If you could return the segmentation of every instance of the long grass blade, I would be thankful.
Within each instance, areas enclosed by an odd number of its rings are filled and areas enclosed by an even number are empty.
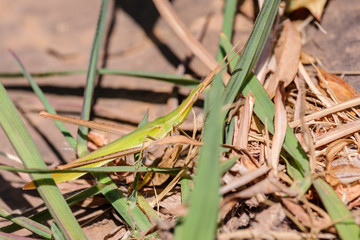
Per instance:
[[[53,223],[52,221],[51,226],[51,230],[53,233],[53,235],[52,236],[54,240],[65,240],[65,239],[62,235],[60,230],[54,221]]]
[[[99,194],[104,186],[103,184],[99,183],[98,184],[88,188],[66,199],[67,204],[71,207],[89,197]],[[29,219],[33,221],[39,222],[40,221],[45,221],[51,218],[51,216],[47,208],[44,210],[35,214],[28,218]],[[12,224],[1,228],[0,227],[0,232],[4,232],[9,233],[14,232],[22,228],[18,225],[16,224]]]
[[[92,48],[88,70],[87,77],[86,85],[84,95],[83,105],[81,115],[81,119],[85,120],[89,120],[90,116],[91,106],[92,103],[95,84],[97,68],[97,65],[101,44],[104,33],[106,19],[109,0],[102,0],[99,18],[95,35],[93,42]],[[80,156],[84,155],[85,152],[87,152],[87,140],[88,128],[84,127],[79,127],[77,137],[77,154]]]
[[[29,82],[33,90],[40,100],[45,108],[47,112],[51,113],[52,114],[56,114],[56,112],[52,107],[48,100],[46,98],[42,90],[41,89],[33,79],[20,60],[15,54],[15,53],[11,51],[11,53],[13,56],[18,66],[21,70],[24,76]],[[59,121],[55,121],[55,123],[57,127],[62,133],[67,141],[74,150],[76,146],[76,142],[75,140],[70,133],[63,123]]]
[[[93,173],[100,183],[104,184],[106,186],[102,189],[102,193],[112,205],[115,209],[124,219],[128,223],[132,229],[136,229],[141,231],[145,231],[152,226],[151,224],[146,216],[136,205],[130,207],[128,201],[119,189],[112,181],[110,177],[104,173]],[[89,120],[92,100],[93,100],[93,95],[97,68],[97,64],[101,43],[101,39],[103,38],[108,5],[109,0],[103,0],[98,21],[98,24],[93,43],[87,77],[87,81],[84,95],[84,99],[81,117],[84,120]],[[84,127],[80,127],[78,133],[77,153],[81,157],[88,153],[87,146],[87,138],[88,128]]]
[[[177,233],[174,239],[214,239],[216,234],[217,220],[220,196],[219,197],[220,177],[220,168],[219,163],[220,149],[220,145],[222,141],[222,132],[223,118],[221,110],[222,104],[223,102],[220,91],[218,91],[219,85],[221,89],[222,82],[218,80],[213,83],[213,87],[210,91],[210,100],[212,101],[212,105],[208,120],[206,121],[204,129],[204,144],[201,148],[199,161],[195,178],[194,189],[190,197],[190,203],[189,212],[185,219],[183,231]]]
[[[360,237],[360,227],[356,224],[354,219],[350,212],[334,191],[331,186],[328,185],[324,180],[320,179],[316,179],[313,184],[320,196],[321,200],[334,223],[337,230],[342,240],[346,240],[357,239]]]
[[[108,75],[117,75],[133,77],[138,77],[146,79],[152,79],[167,82],[184,86],[187,86],[192,88],[197,86],[199,84],[199,80],[192,78],[188,78],[184,76],[174,75],[173,74],[161,73],[152,72],[134,71],[116,70],[112,69],[99,69],[97,74]]]
[[[178,173],[180,169],[181,168],[175,169],[177,168],[162,168],[154,167],[138,166],[140,167],[132,166],[116,166],[100,167],[102,168],[97,167],[89,168],[91,167],[85,168],[77,168],[60,170],[56,169],[52,170],[46,169],[30,168],[32,169],[23,169],[0,165],[0,169],[12,172],[36,173],[38,174],[57,173],[74,173],[83,172],[96,173],[96,172],[100,173],[123,172],[152,172],[168,174],[174,175]]]
[[[39,168],[46,169],[46,166],[42,158],[23,123],[15,107],[8,96],[5,89],[0,82],[0,97],[1,101],[0,108],[0,123],[19,157],[22,161],[25,168]],[[37,182],[38,187],[37,189],[44,202],[50,211],[51,215],[57,223],[62,232],[67,239],[84,239],[85,236],[67,204],[59,190],[56,186],[50,174],[41,175],[35,174],[30,174],[31,179]]]
[[[52,234],[49,228],[28,218],[10,213],[10,212],[3,208],[0,208],[0,216],[13,222],[19,226],[28,230],[42,237],[47,239],[51,239],[51,234]]]
[[[115,75],[133,77],[137,77],[146,79],[150,79],[162,81],[184,86],[187,86],[191,88],[198,86],[199,80],[192,78],[184,76],[172,74],[155,72],[137,71],[122,70],[114,69],[101,68],[97,70],[97,74],[102,75]],[[33,73],[28,73],[33,77],[44,78],[42,77],[61,76],[66,76],[78,74],[85,74],[88,72],[85,70],[69,70],[67,71],[53,71]],[[0,73],[0,78],[19,78],[23,77],[23,73],[19,72],[8,73],[2,72],[4,73]]]
[[[261,10],[257,18],[252,32],[245,46],[240,58],[235,67],[234,73],[226,88],[225,93],[225,105],[233,102],[240,89],[244,84],[246,78],[251,72],[258,60],[268,37],[277,12],[279,8],[280,0],[274,0],[272,1],[265,1]]]
[[[112,181],[110,177],[103,173],[97,173],[95,175],[100,183],[104,184],[105,186],[102,193],[112,205],[115,209],[124,219],[129,225],[132,229],[137,230],[144,232],[152,226],[149,220],[146,215],[142,212],[138,206],[130,203],[129,202],[119,189]]]
[[[38,239],[27,237],[19,236],[11,234],[4,233],[0,232],[0,239],[5,240],[38,240]]]
[[[220,174],[223,170],[223,167],[220,168],[218,160],[220,149],[216,142],[221,140],[222,133],[216,131],[209,133],[210,127],[209,124],[204,130],[217,139],[215,142],[209,142],[209,135],[205,139],[209,144],[201,150],[203,165],[200,172],[196,173],[199,178],[195,191],[201,191],[202,185],[206,182],[210,175],[213,175],[213,181],[211,181],[211,192],[208,198],[205,199],[204,211],[209,214],[203,214],[199,208],[192,216],[186,216],[184,224],[179,224],[175,230],[175,235],[176,239],[184,239],[189,237],[195,239],[197,235],[206,240],[206,237],[214,238],[215,229],[206,229],[203,224],[210,220],[210,226],[214,228],[216,224],[216,219],[218,212],[217,204],[219,200],[218,191],[220,179]],[[193,182],[190,180],[185,178],[181,180],[181,188],[182,202],[190,202],[192,211],[197,208],[202,200],[202,197],[208,196],[206,192],[201,198],[201,192],[193,192]],[[222,29],[223,33],[231,40],[235,14],[236,10],[237,0],[228,0],[225,4],[223,25]],[[218,82],[213,84],[217,88],[212,91],[217,91],[218,95],[223,91],[224,87],[221,81],[221,74],[218,74],[213,81]],[[221,101],[215,110],[211,115],[212,122],[217,122],[221,116],[216,113],[220,113]],[[212,99],[210,94],[206,94],[204,108],[206,113],[209,110],[210,102],[216,102]],[[217,61],[220,62],[225,57],[226,53],[223,48],[219,45],[219,49],[217,55]],[[211,162],[207,164],[204,162],[205,158],[209,156],[207,152],[210,148],[215,155],[212,155]],[[221,122],[220,125],[211,127],[222,129]],[[190,219],[195,216],[199,222]],[[198,227],[203,231],[200,232],[196,232]],[[209,170],[208,175],[204,173]],[[190,195],[192,192],[195,196]],[[216,98],[218,96],[212,96]],[[181,222],[183,219],[179,219]],[[195,222],[195,225],[191,225]]]

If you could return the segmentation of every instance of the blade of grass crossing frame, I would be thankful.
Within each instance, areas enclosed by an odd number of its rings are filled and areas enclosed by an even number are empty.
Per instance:
[[[190,211],[196,211],[184,219],[179,219],[180,222],[185,221],[177,226],[175,230],[175,239],[212,239],[215,237],[219,198],[218,193],[220,181],[219,164],[220,147],[222,135],[222,125],[221,110],[222,102],[218,101],[224,88],[221,80],[221,74],[217,74],[212,85],[214,89],[210,90],[210,94],[206,94],[204,108],[206,113],[209,109],[210,104],[216,103],[214,107],[211,111],[210,116],[205,126],[204,133],[205,146],[201,148],[200,158],[201,164],[197,171],[195,186],[195,191],[193,191],[193,181],[185,178],[181,180],[181,188],[182,202],[186,202],[190,201]],[[225,2],[224,17],[222,29],[223,33],[230,39],[232,38],[233,27],[237,4],[238,0],[229,0]],[[225,57],[226,53],[220,45],[217,55],[217,61],[219,62]],[[209,192],[209,196],[203,192],[208,187],[204,186],[208,181],[210,175],[212,175],[212,181],[209,182],[211,187]],[[217,126],[210,126],[214,123],[220,124]],[[209,223],[210,228],[207,229],[207,223]],[[199,206],[205,207],[202,209],[198,209]],[[207,158],[211,155],[211,161]],[[199,228],[200,232],[197,231]]]
[[[102,189],[102,193],[112,205],[115,209],[133,229],[139,229],[144,231],[151,227],[151,225],[145,214],[136,206],[129,206],[127,199],[123,195],[122,193],[107,174],[103,173],[93,173],[100,183],[102,183],[107,186]],[[81,119],[85,120],[89,120],[92,100],[93,100],[93,96],[97,67],[97,63],[102,40],[104,33],[105,24],[108,6],[108,0],[103,0],[102,3],[96,31],[93,43],[89,66],[82,110]],[[83,127],[79,127],[77,142],[77,152],[79,157],[83,156],[88,152],[87,147],[87,138],[88,128]]]
[[[10,234],[0,232],[0,239],[3,240],[38,240],[38,239],[27,237],[26,237]]]
[[[42,158],[30,136],[30,135],[23,123],[15,107],[8,96],[2,84],[0,82],[0,97],[1,101],[0,106],[0,123],[2,127],[7,135],[17,154],[22,161],[25,168],[42,168],[46,169],[46,166]],[[67,204],[59,190],[56,186],[50,174],[29,174],[32,180],[34,180],[38,186],[37,190],[48,208],[53,218],[56,222],[64,235],[67,239],[85,239],[85,236]]]
[[[138,71],[112,70],[114,69],[99,69],[97,74],[118,75],[134,77],[138,77],[148,79],[152,79],[171,83],[190,87],[192,88],[197,86],[198,85],[200,81],[196,79],[178,75],[163,73],[150,72]]]
[[[10,212],[5,209],[0,207],[0,217],[2,217],[11,221],[21,227],[27,229],[32,232],[42,237],[47,239],[51,239],[51,234],[52,234],[49,228],[43,225],[28,218],[10,213]]]
[[[360,237],[360,227],[356,224],[354,219],[350,212],[334,191],[331,186],[326,183],[323,179],[315,179],[313,184],[315,188],[319,194],[322,201],[328,213],[332,219],[335,223],[335,226],[342,240],[346,240],[359,239]]]
[[[104,186],[103,184],[99,183],[98,184],[88,188],[79,193],[75,194],[75,195],[68,198],[66,200],[67,203],[70,207],[84,200],[89,197],[99,194]],[[46,221],[51,218],[51,216],[48,210],[49,209],[46,209],[42,211],[33,215],[27,219],[38,222],[41,221]],[[0,228],[0,232],[4,232],[9,233],[14,232],[22,228],[18,225],[16,224],[12,224],[7,226]]]
[[[56,112],[52,107],[49,102],[46,98],[43,92],[37,84],[32,78],[31,76],[26,69],[14,52],[10,51],[14,58],[18,66],[21,70],[24,76],[29,82],[33,90],[40,100],[48,113],[56,114]],[[57,127],[61,132],[64,136],[67,141],[74,150],[76,147],[76,142],[62,122],[58,121],[54,121]]]
[[[255,66],[262,51],[268,37],[277,12],[280,4],[280,0],[274,0],[272,1],[265,1],[259,14],[257,18],[252,32],[247,42],[241,55],[240,59],[237,63],[232,77],[227,86],[225,92],[225,105],[233,102],[240,89],[243,84],[245,79]]]
[[[184,76],[172,74],[155,72],[137,71],[122,70],[114,69],[101,68],[97,70],[97,74],[102,75],[116,75],[134,77],[138,77],[146,79],[150,79],[162,81],[184,86],[187,86],[192,88],[197,86],[199,84],[199,80],[192,78]],[[85,74],[88,72],[85,70],[69,70],[67,71],[53,71],[33,73],[28,73],[32,76],[41,78],[43,77],[60,76],[66,76],[78,74]],[[7,73],[0,73],[0,78],[19,78],[23,76],[23,73],[19,72]]]
[[[237,8],[238,0],[229,0],[225,2],[224,13],[224,18],[222,28],[222,32],[220,36],[225,36],[228,40],[232,39],[235,16]],[[224,58],[227,52],[223,47],[221,43],[221,37],[220,37],[217,55],[216,59],[218,63],[219,62]],[[233,134],[234,128],[227,128],[225,134],[225,138],[230,139],[228,138],[232,138]],[[205,100],[205,104],[204,106],[205,112],[207,112],[209,107],[209,102],[206,94]],[[236,50],[230,54],[229,59],[233,59],[231,58],[236,54]],[[219,91],[223,91],[225,87],[223,84],[221,88],[219,85]],[[216,76],[218,78],[222,78],[220,74]],[[230,64],[235,62],[233,60]],[[231,120],[234,124],[234,120]]]
[[[194,190],[190,197],[189,205],[189,210],[184,222],[183,231],[179,231],[175,236],[175,239],[215,239],[218,212],[220,196],[219,197],[220,177],[220,172],[219,161],[222,138],[222,130],[223,118],[221,110],[223,101],[221,95],[221,91],[217,90],[221,87],[222,83],[219,79],[213,83],[213,87],[209,92],[212,105],[209,115],[204,127],[204,144],[201,148],[199,161],[194,182]]]
[[[111,178],[107,175],[103,173],[97,173],[93,175],[95,175],[99,182],[105,185],[104,190],[103,188],[102,193],[112,205],[115,209],[123,218],[129,225],[132,229],[137,230],[141,230],[139,231],[144,232],[152,226],[149,220],[146,215],[142,212],[138,206],[130,203],[118,188],[115,183],[112,182]]]
[[[52,222],[51,225],[51,231],[53,232],[53,236],[52,236],[54,240],[65,240],[61,233],[60,229],[58,227],[55,222]]]
[[[225,35],[228,39],[232,39],[233,30],[235,15],[236,13],[238,0],[229,0],[225,2],[224,13],[223,23],[222,27],[222,31],[221,35]],[[221,44],[219,43],[216,59],[217,62],[221,62],[222,60],[226,55],[227,51],[223,48]],[[209,103],[208,94],[206,94],[205,99],[205,104],[204,108],[205,112],[207,112],[209,107]],[[221,92],[224,88],[223,84],[221,88],[219,85],[219,89]],[[221,78],[221,73],[214,77],[217,78]],[[229,57],[229,59],[231,59],[231,55],[233,55],[233,53],[231,53]]]
[[[85,120],[89,120],[90,116],[91,106],[92,103],[95,84],[98,58],[102,40],[104,33],[106,19],[108,7],[108,0],[102,0],[99,18],[95,35],[93,43],[92,48],[88,70],[87,77],[86,85],[84,94],[84,98],[81,116],[81,119]],[[77,140],[77,152],[79,156],[85,155],[83,153],[87,152],[87,140],[88,128],[84,127],[79,127],[78,131]]]
[[[151,167],[141,166],[137,168],[136,166],[118,166],[98,167],[80,168],[64,169],[60,170],[56,169],[51,170],[45,169],[27,169],[15,168],[8,166],[0,165],[0,169],[12,172],[36,173],[40,174],[53,173],[70,173],[79,172],[102,173],[125,172],[152,172],[168,174],[172,175],[176,175],[180,170],[180,168],[163,168]]]

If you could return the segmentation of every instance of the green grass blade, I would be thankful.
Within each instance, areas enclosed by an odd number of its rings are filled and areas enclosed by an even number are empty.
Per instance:
[[[212,105],[209,118],[206,122],[204,130],[204,138],[205,144],[201,149],[199,163],[195,181],[195,189],[193,190],[193,184],[191,180],[187,179],[182,179],[181,184],[182,196],[183,202],[189,202],[190,206],[189,213],[185,218],[183,223],[178,225],[175,232],[175,239],[214,239],[216,230],[216,222],[218,213],[220,178],[220,169],[219,165],[220,147],[222,136],[222,122],[221,111],[222,101],[220,101],[224,87],[221,80],[221,74],[218,74],[215,78],[210,91],[205,98],[205,112],[209,111],[209,105]],[[222,29],[223,33],[231,39],[233,30],[234,19],[236,11],[237,0],[227,0],[225,6],[224,13],[224,17]],[[226,54],[219,44],[219,49],[217,55],[217,61],[220,62]]]
[[[177,75],[164,73],[149,72],[139,71],[127,71],[123,70],[105,69],[99,69],[97,74],[108,75],[117,75],[133,77],[137,77],[147,79],[152,79],[171,83],[184,86],[187,86],[191,88],[196,87],[200,82],[199,80],[192,78],[188,78],[184,76]]]
[[[24,237],[11,234],[4,233],[0,232],[0,239],[3,240],[39,240],[37,239],[28,237]]]
[[[86,74],[86,70],[69,70],[67,71],[55,71],[37,72],[30,72],[29,74],[33,77],[44,78],[42,77],[61,76],[66,76],[80,74]],[[21,72],[0,72],[0,77],[3,78],[21,78],[23,77],[23,73]]]
[[[0,123],[19,157],[22,161],[25,168],[41,168],[46,169],[46,165],[42,159],[40,154],[37,149],[13,104],[7,94],[5,89],[0,82],[0,97],[1,101],[0,106]],[[34,174],[30,174],[31,179],[36,182],[39,180],[45,184],[41,184],[37,189],[44,202],[50,211],[52,216],[67,239],[83,239],[85,236],[59,190],[56,186],[50,174],[43,175]]]
[[[29,82],[33,90],[40,100],[48,113],[56,114],[56,112],[52,107],[49,102],[46,98],[43,92],[37,84],[33,79],[19,59],[15,54],[15,53],[11,51],[11,53],[13,56],[18,66],[21,70],[24,76]],[[64,136],[67,141],[74,150],[76,147],[76,142],[68,130],[61,121],[54,121],[57,127],[61,132]]]
[[[144,231],[151,227],[151,225],[145,214],[136,206],[129,206],[128,202],[116,185],[112,181],[110,177],[104,173],[93,173],[100,183],[106,185],[102,190],[103,194],[116,210],[134,230],[137,228]],[[101,45],[101,39],[103,38],[105,25],[108,6],[108,0],[103,0],[98,21],[98,24],[93,43],[90,60],[87,77],[87,81],[84,95],[84,99],[81,117],[84,120],[89,120],[92,100],[93,99],[93,95],[97,70],[97,64],[99,52]],[[87,147],[87,138],[88,128],[80,127],[78,133],[77,152],[80,157],[85,155],[88,152]]]
[[[51,229],[53,233],[53,239],[56,240],[65,240],[65,239],[61,233],[60,229],[58,227],[55,222],[52,222],[51,225]]]
[[[189,211],[184,221],[183,231],[179,232],[176,232],[175,239],[213,239],[215,238],[220,195],[219,197],[220,177],[220,172],[219,161],[222,138],[222,132],[223,116],[221,109],[223,101],[221,97],[221,91],[217,91],[219,86],[221,89],[222,81],[216,81],[209,93],[212,106],[207,120],[204,127],[204,145],[201,147],[199,161],[197,166],[197,170],[194,182],[194,190],[190,196],[189,207]]]
[[[84,168],[80,168],[66,169],[62,170],[56,169],[51,170],[47,169],[33,169],[35,168],[28,169],[24,169],[16,168],[8,166],[0,165],[0,169],[12,172],[36,173],[38,174],[59,173],[72,173],[76,172],[77,173],[81,172],[96,173],[101,173],[124,172],[152,172],[168,174],[172,175],[176,175],[180,170],[180,168],[165,168],[151,167],[141,166],[137,168],[136,166],[115,166]]]
[[[84,200],[89,197],[99,194],[104,186],[103,184],[99,183],[98,184],[88,188],[72,196],[65,200],[70,207]],[[45,221],[51,218],[51,216],[48,210],[49,209],[46,209],[42,211],[38,213],[37,213],[27,219],[29,219],[37,222],[41,221]],[[5,232],[9,233],[14,232],[22,228],[15,224],[11,224],[2,228],[0,228],[0,232]]]
[[[355,222],[355,221],[350,212],[334,191],[331,186],[328,185],[324,180],[320,179],[315,179],[313,183],[327,211],[331,218],[335,222],[335,226],[342,240],[346,240],[359,239],[360,237],[360,230],[359,226]]]
[[[227,37],[227,39],[231,39],[233,34],[233,30],[234,22],[237,6],[238,0],[228,0],[225,2],[224,15],[224,16],[221,35],[223,35]],[[217,62],[221,62],[224,57],[225,57],[227,52],[224,49],[220,43],[219,44],[216,59]],[[209,101],[208,94],[206,94],[205,99],[204,111],[208,113],[209,105]],[[219,91],[223,91],[225,86],[221,85],[223,86],[219,86]],[[214,77],[217,78],[221,78],[221,74]]]
[[[91,106],[92,103],[95,84],[98,58],[105,27],[105,26],[109,0],[102,0],[99,18],[95,35],[93,42],[89,65],[88,69],[86,85],[84,95],[83,106],[82,108],[81,119],[85,120],[89,120],[90,116]],[[87,150],[87,140],[88,128],[80,126],[78,130],[77,139],[77,155],[82,156]]]
[[[223,34],[229,38],[227,39],[231,39],[234,30],[233,29],[235,18],[235,16],[237,9],[238,0],[227,0],[225,4],[224,12],[224,16],[222,30]],[[223,57],[225,57],[226,54],[222,56],[221,59],[216,59],[219,61],[221,61]],[[219,47],[221,47],[220,44]]]
[[[47,239],[51,239],[51,234],[52,234],[49,228],[28,218],[14,214],[11,213],[5,209],[0,207],[0,217],[2,217],[11,221],[19,226],[19,227],[27,229],[32,232],[42,237]]]
[[[226,173],[236,162],[239,158],[239,156],[235,156],[235,157],[229,159],[225,161],[220,164],[220,174],[222,175]]]
[[[225,105],[229,104],[233,102],[241,87],[243,85],[246,78],[251,72],[258,60],[268,37],[277,12],[279,8],[280,0],[273,0],[271,1],[265,1],[259,14],[257,18],[252,32],[247,42],[241,55],[240,59],[237,63],[235,68],[234,73],[226,88],[225,93]]]
[[[139,193],[138,194],[137,201],[140,208],[143,210],[150,220],[151,223],[155,225],[161,221],[161,219],[158,214],[144,197]]]
[[[102,191],[103,194],[112,205],[115,209],[123,218],[129,225],[132,229],[137,230],[144,232],[150,228],[151,224],[149,220],[146,215],[142,212],[138,206],[130,203],[118,188],[112,181],[110,177],[103,173],[96,173],[95,175],[100,183],[106,185]]]
[[[97,74],[102,75],[116,75],[134,77],[156,80],[167,82],[192,88],[196,87],[199,83],[199,80],[179,75],[164,73],[153,72],[139,71],[121,70],[113,69],[101,68],[97,70]],[[85,74],[88,72],[85,70],[69,70],[67,71],[50,71],[46,72],[30,73],[31,76],[40,78],[44,77],[59,76],[66,76],[78,74]],[[4,72],[0,74],[0,78],[19,78],[23,77],[23,73],[19,72],[9,73]]]

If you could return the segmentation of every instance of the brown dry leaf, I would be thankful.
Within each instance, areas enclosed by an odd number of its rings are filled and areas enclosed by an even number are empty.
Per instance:
[[[239,111],[239,119],[241,119],[240,124],[237,135],[238,137],[234,139],[234,143],[233,144],[237,147],[241,149],[245,149],[247,148],[248,140],[248,135],[250,130],[251,118],[253,112],[253,108],[255,101],[255,99],[251,91],[246,99],[244,106],[243,111]]]
[[[327,132],[320,135],[315,139],[315,148],[318,148],[327,144],[334,141],[346,136],[360,131],[360,120],[355,120],[357,121],[349,122],[347,123],[332,129]]]
[[[252,93],[250,92],[241,111],[239,111],[239,117],[240,121],[238,126],[235,128],[233,145],[234,144],[238,149],[247,149],[249,133],[250,129],[251,122],[251,118],[253,110],[255,99]],[[258,169],[256,168],[260,166],[256,166],[257,161],[253,162],[247,155],[242,155],[241,157],[241,161],[246,168],[250,170]]]
[[[328,0],[289,0],[287,4],[286,11],[288,12],[292,12],[301,8],[305,8],[309,10],[314,17],[319,21],[321,20],[322,12],[323,14],[324,7],[327,1]]]
[[[267,177],[267,178],[252,186],[247,188],[244,190],[234,194],[230,196],[230,200],[232,198],[250,198],[257,195],[258,194],[268,194],[276,192],[282,192],[288,194],[288,196],[297,196],[296,192],[290,189],[285,185],[273,177]]]
[[[161,147],[162,148],[161,152],[159,151],[155,154],[148,154],[151,152],[147,152],[147,156],[144,165],[149,166],[155,166],[163,168],[172,168],[177,160],[180,154],[183,147],[181,144],[177,144],[173,146],[169,146],[165,151],[165,145],[156,145],[153,147],[157,148]],[[144,176],[143,181],[138,187],[139,189],[143,187],[145,184],[149,183],[149,186],[158,186],[166,182],[170,175],[166,174],[165,174],[149,172]],[[160,162],[154,160],[161,158]]]
[[[227,193],[234,189],[238,188],[245,185],[267,173],[267,172],[271,169],[265,166],[263,166],[255,170],[249,172],[239,177],[233,178],[231,182],[225,185],[220,188],[220,194],[222,195]]]
[[[298,66],[300,58],[302,42],[301,44],[301,36],[300,34],[290,20],[286,20],[284,23],[284,27],[280,37],[274,51],[277,64],[277,68],[274,75],[266,81],[265,86],[267,92],[270,98],[274,97],[276,89],[280,80],[284,82],[284,87],[288,86],[293,80],[298,70]]]
[[[327,82],[329,87],[336,97],[340,102],[344,102],[354,98],[360,96],[360,94],[349,84],[346,81],[339,77],[335,75],[326,72],[319,68],[318,75],[319,79],[321,79],[321,75]],[[320,80],[320,85],[322,88],[326,88],[325,84],[321,81]]]

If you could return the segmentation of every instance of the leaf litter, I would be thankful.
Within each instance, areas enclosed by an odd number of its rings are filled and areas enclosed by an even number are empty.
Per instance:
[[[275,239],[306,239],[311,238],[332,239],[336,238],[334,225],[329,216],[318,204],[319,198],[316,192],[311,189],[299,200],[297,191],[291,188],[293,180],[286,171],[285,163],[280,155],[288,122],[312,162],[312,174],[314,178],[323,177],[333,188],[349,209],[355,211],[360,204],[360,157],[359,153],[360,139],[360,117],[357,107],[360,103],[359,93],[340,77],[329,73],[316,66],[313,58],[301,50],[302,41],[301,34],[296,28],[294,23],[289,19],[279,24],[278,35],[273,55],[265,64],[275,63],[275,69],[268,68],[264,85],[268,95],[275,100],[275,130],[274,135],[269,134],[266,125],[262,125],[253,111],[253,106],[256,101],[252,94],[245,98],[240,96],[238,100],[238,106],[230,113],[235,122],[232,142],[223,148],[221,159],[223,164],[235,157],[237,158],[233,165],[223,170],[222,185],[219,193],[222,197],[218,239],[245,239],[252,238]],[[179,180],[183,178],[191,179],[195,171],[202,134],[194,122],[192,137],[178,134],[154,141],[147,150],[142,152],[141,158],[144,165],[179,169],[178,175],[173,176],[157,173],[143,174],[137,184],[137,190],[151,206],[156,208],[161,221],[155,222],[160,237],[173,238],[174,218],[186,215],[187,208],[186,199],[182,199]],[[135,178],[133,173],[116,173],[111,176],[122,188],[124,194],[130,196]],[[298,3],[290,5],[287,11],[293,11],[301,6],[307,7],[319,20],[326,0],[317,5],[310,4],[311,1],[289,1]],[[107,139],[97,133],[90,132],[89,137],[92,150],[107,143]],[[203,62],[213,68],[214,61],[205,49],[201,48],[193,53],[200,54]],[[85,208],[98,207],[107,202],[95,197],[80,204]],[[88,186],[82,179],[63,185],[68,190],[79,189],[79,185]],[[119,156],[119,159],[112,164],[119,166],[133,165],[125,157],[133,152]],[[194,39],[184,40],[195,49]],[[122,236],[129,236],[129,230],[121,229]],[[101,124],[101,130],[109,129],[113,126]],[[315,69],[317,76],[308,74]],[[118,132],[128,131],[119,128]],[[50,117],[45,112],[43,116]],[[154,2],[161,5],[161,1]]]

